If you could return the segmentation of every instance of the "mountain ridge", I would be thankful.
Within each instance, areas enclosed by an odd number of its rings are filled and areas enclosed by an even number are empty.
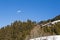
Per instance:
[[[27,22],[16,21],[10,25],[8,25],[4,27],[3,26],[0,30],[0,40],[29,40],[29,39],[38,37],[45,36],[56,35],[60,35],[60,22],[58,22],[53,25],[51,23],[51,26],[49,26],[45,25],[44,27],[40,25],[43,24],[43,25],[50,22],[57,22],[55,21],[60,20],[60,16],[59,15],[53,18],[54,19],[44,21],[37,23],[33,21],[29,20],[25,21]],[[55,20],[55,18],[56,18],[56,19]],[[52,20],[54,21],[51,21]]]

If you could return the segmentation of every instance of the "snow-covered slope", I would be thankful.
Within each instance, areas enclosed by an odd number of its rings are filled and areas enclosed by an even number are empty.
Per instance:
[[[60,22],[60,20],[55,20],[57,21],[50,22],[53,24]]]
[[[54,36],[49,36],[41,37],[30,39],[31,40],[60,40],[60,35],[52,35]]]
[[[40,37],[29,39],[32,40],[60,40],[60,35],[51,35],[53,36],[48,36]],[[60,20],[55,20],[57,21],[50,22],[42,25],[42,27],[48,25],[46,26],[51,25],[52,27],[52,23],[54,25],[56,23],[60,22]]]
[[[50,26],[52,24],[54,24],[60,22],[60,20],[55,20],[57,21],[50,22],[43,25],[41,26],[47,26],[45,25]]]

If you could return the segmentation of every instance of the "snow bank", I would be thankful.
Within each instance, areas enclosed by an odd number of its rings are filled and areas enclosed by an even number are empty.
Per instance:
[[[29,40],[60,40],[60,35],[53,35],[55,36],[50,36],[40,37],[32,39]]]
[[[52,24],[54,24],[58,22],[60,22],[60,20],[55,20],[57,21],[53,21]]]

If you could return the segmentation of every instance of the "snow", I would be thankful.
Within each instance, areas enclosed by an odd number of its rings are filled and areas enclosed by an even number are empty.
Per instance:
[[[50,24],[54,24],[60,22],[60,20],[55,20],[57,21],[50,22],[42,25],[43,26],[47,26],[45,25],[49,26]]]
[[[50,36],[40,37],[32,39],[29,40],[60,40],[60,35],[52,35],[54,36]]]
[[[60,40],[60,35],[52,35],[54,36],[49,36],[41,37],[30,39],[31,40]],[[44,26],[57,23],[60,22],[60,20],[57,20],[52,22],[42,25],[43,26]]]
[[[52,24],[54,24],[58,22],[60,22],[60,20],[56,20],[58,21],[53,21]]]

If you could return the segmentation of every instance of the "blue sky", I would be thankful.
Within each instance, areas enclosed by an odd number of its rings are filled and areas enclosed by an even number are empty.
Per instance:
[[[27,19],[31,19],[29,20],[40,22],[38,21],[49,19],[55,17],[55,16],[60,14],[60,0],[0,0],[0,27],[5,26],[12,23],[13,22],[17,20],[26,21]]]

